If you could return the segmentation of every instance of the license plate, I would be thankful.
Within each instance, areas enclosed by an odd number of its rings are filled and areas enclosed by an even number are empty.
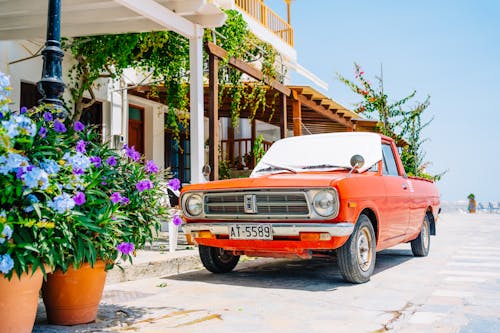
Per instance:
[[[268,240],[273,240],[272,229],[272,225],[268,224],[234,224],[230,225],[229,236],[230,239],[245,239]]]

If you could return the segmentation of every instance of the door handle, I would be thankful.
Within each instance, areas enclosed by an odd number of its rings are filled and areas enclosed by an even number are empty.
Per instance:
[[[403,190],[407,190],[408,187],[407,184],[403,183],[402,186]]]

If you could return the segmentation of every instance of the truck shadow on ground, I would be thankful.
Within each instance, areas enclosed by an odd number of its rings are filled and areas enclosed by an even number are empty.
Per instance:
[[[311,291],[330,291],[342,287],[354,286],[353,284],[345,282],[342,277],[335,258],[314,258],[310,260],[271,259],[261,258],[240,262],[234,271],[226,274],[213,274],[205,270],[197,271],[164,278],[164,279],[184,281],[194,281],[208,283],[263,288],[289,289]],[[389,249],[377,253],[377,260],[374,275],[403,263],[413,258],[411,250],[397,249]]]

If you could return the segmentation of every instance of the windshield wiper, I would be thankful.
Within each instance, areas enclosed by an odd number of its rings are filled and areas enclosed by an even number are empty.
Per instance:
[[[343,166],[334,165],[328,164],[318,164],[320,165],[316,165],[304,166],[300,168],[303,169],[318,169],[327,168],[329,169],[333,168],[350,169],[349,167]]]
[[[288,167],[275,165],[267,162],[261,162],[269,166],[269,168],[262,169],[258,170],[258,172],[269,171],[275,171],[284,170],[289,171],[293,173],[297,173],[297,171],[292,168]]]

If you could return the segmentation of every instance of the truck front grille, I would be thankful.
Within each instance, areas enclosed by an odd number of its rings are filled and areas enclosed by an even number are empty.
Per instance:
[[[294,192],[278,191],[252,191],[250,192],[224,192],[206,193],[204,197],[205,205],[204,204],[206,217],[213,217],[217,216],[221,217],[242,218],[262,217],[275,218],[286,218],[307,217],[309,214],[309,206],[304,192],[292,191]]]

